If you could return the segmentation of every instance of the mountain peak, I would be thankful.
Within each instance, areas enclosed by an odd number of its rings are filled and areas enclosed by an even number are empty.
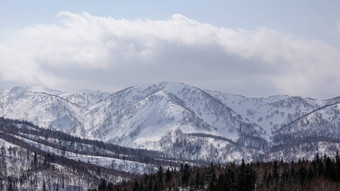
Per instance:
[[[196,147],[196,143],[201,146],[203,142],[216,150],[216,156],[224,158],[224,154],[220,150],[231,148],[236,152],[240,151],[242,146],[258,149],[264,149],[269,144],[286,144],[280,135],[289,136],[293,139],[312,138],[319,135],[335,138],[340,136],[339,126],[340,120],[338,113],[340,113],[340,106],[334,105],[326,107],[328,102],[319,100],[288,96],[273,96],[265,98],[250,98],[245,96],[228,94],[215,91],[203,90],[183,83],[170,81],[162,81],[160,82],[127,88],[118,92],[104,92],[87,90],[74,93],[67,93],[43,87],[15,87],[8,91],[3,91],[0,95],[0,115],[8,118],[26,120],[42,127],[60,130],[74,135],[96,139],[131,147],[158,150],[176,151],[190,158],[195,154],[198,160],[208,156],[202,150],[197,151],[191,150],[176,150],[178,146],[191,144],[192,148],[200,149],[202,147]],[[238,153],[241,158],[246,155]],[[149,138],[157,136],[157,140]],[[340,98],[335,98],[331,104]]]
[[[17,87],[14,87],[11,89],[9,91],[10,94],[17,94],[26,92],[30,89],[27,87],[15,86]]]

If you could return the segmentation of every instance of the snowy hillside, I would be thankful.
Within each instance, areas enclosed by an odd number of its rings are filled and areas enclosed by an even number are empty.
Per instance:
[[[338,98],[326,100],[287,96],[272,96],[264,98],[254,98],[201,89],[177,82],[161,82],[147,85],[130,87],[118,92],[105,92],[86,90],[73,93],[67,93],[40,87],[28,88],[18,87],[0,92],[0,116],[13,119],[25,120],[44,128],[59,130],[80,137],[93,139],[128,147],[152,150],[164,152],[170,157],[194,160],[201,160],[221,162],[234,161],[239,161],[243,158],[250,160],[257,160],[270,155],[273,150],[287,146],[299,150],[301,144],[307,141],[314,141],[316,145],[320,141],[328,145],[327,139],[331,140],[330,145],[337,141],[340,136],[339,123],[340,125]],[[312,152],[333,152],[332,149],[320,149]]]
[[[162,150],[159,144],[162,137],[167,134],[179,129],[184,133],[202,133],[225,137],[234,141],[238,141],[240,137],[250,134],[261,138],[262,133],[259,127],[244,120],[238,115],[225,105],[210,95],[199,89],[178,83],[161,83],[145,87],[133,87],[114,94],[105,100],[91,108],[90,112],[86,113],[86,118],[90,119],[88,125],[91,126],[87,128],[93,137],[121,145],[127,146],[140,147],[155,150]]]
[[[13,187],[13,190],[26,190],[29,188],[36,190],[86,190],[99,184],[101,179],[104,178],[111,182],[116,183],[136,177],[145,173],[148,174],[156,172],[160,165],[174,169],[179,168],[183,161],[166,157],[160,152],[149,151],[138,149],[133,149],[86,139],[82,139],[60,132],[47,129],[43,129],[26,122],[15,120],[0,118],[0,190],[8,190],[3,187]],[[192,165],[205,164],[198,161],[188,161]],[[40,188],[47,187],[45,189]]]
[[[0,110],[1,116],[7,118],[24,120],[29,121],[37,125],[47,128],[57,129],[63,131],[82,136],[86,136],[86,132],[84,131],[83,126],[84,120],[81,114],[79,106],[71,102],[67,99],[61,97],[57,94],[50,94],[54,91],[48,91],[44,92],[45,88],[44,89],[40,88],[37,92],[35,88],[31,88],[16,87],[10,90],[3,91],[0,98]]]

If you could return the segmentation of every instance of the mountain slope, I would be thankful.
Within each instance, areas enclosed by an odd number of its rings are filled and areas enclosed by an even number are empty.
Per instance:
[[[141,87],[137,87],[129,88],[111,96],[111,97],[93,107],[86,117],[93,119],[88,123],[96,127],[91,132],[94,137],[119,144],[139,147],[147,144],[154,145],[154,142],[159,141],[162,136],[169,132],[179,129],[185,133],[195,133],[200,132],[215,135],[219,135],[235,141],[239,140],[240,136],[248,134],[260,137],[261,133],[260,129],[255,125],[245,121],[238,115],[225,105],[203,91],[193,87],[178,83],[161,83],[149,86],[145,88]],[[100,116],[103,118],[96,124],[98,119],[92,116]],[[160,149],[157,145],[148,149]]]
[[[244,118],[263,127],[266,132],[266,137],[268,141],[272,137],[272,133],[280,128],[285,125],[309,112],[321,107],[327,102],[314,99],[308,98],[285,96],[272,96],[264,98],[260,98],[248,97],[237,95],[223,93],[215,91],[209,91],[209,93],[218,99],[222,102],[230,107],[238,113]]]
[[[58,95],[38,91],[34,91],[34,87],[33,89],[18,87],[16,87],[10,90],[2,92],[0,104],[0,112],[2,117],[25,120],[46,128],[56,129],[70,133],[76,135],[83,136],[87,135],[83,128],[84,119],[79,109],[79,106],[71,102],[67,99],[62,98]]]
[[[74,93],[66,93],[45,88],[22,88],[18,87],[0,92],[0,116],[15,119],[25,120],[44,128],[58,130],[77,136],[103,141],[129,147],[146,149],[165,152],[168,157],[180,158],[188,160],[202,160],[220,162],[239,161],[243,158],[250,160],[259,160],[275,158],[282,156],[282,152],[293,150],[290,156],[284,156],[288,159],[293,157],[297,153],[308,150],[307,144],[312,142],[316,145],[332,145],[337,148],[339,134],[339,98],[327,100],[319,100],[308,98],[285,96],[272,96],[265,98],[251,98],[214,91],[204,90],[181,83],[173,82],[160,82],[153,84],[130,87],[115,93],[88,90]],[[311,148],[310,152],[336,152],[331,147],[320,146]]]
[[[1,118],[0,119],[0,190],[3,190],[4,182],[9,182],[4,178],[10,177],[16,188],[42,190],[43,183],[53,191],[58,184],[59,190],[85,190],[99,184],[101,179],[104,178],[115,183],[136,177],[145,173],[149,174],[157,171],[160,164],[161,166],[177,169],[183,161],[182,160],[170,158],[159,152],[128,148],[97,141],[79,138],[57,131],[40,128],[28,122]],[[208,164],[201,161],[186,161],[193,165]]]
[[[340,134],[340,102],[334,102],[336,103],[329,104],[312,111],[293,121],[286,125],[284,125],[274,133],[274,143],[279,144],[289,144],[286,142],[297,141],[303,141],[307,139],[315,139],[320,140],[318,139],[329,140],[339,140]]]

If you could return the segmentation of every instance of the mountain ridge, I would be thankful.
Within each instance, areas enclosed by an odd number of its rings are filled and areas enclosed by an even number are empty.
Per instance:
[[[129,147],[146,149],[158,151],[166,151],[170,157],[182,157],[186,159],[203,160],[212,160],[226,162],[230,161],[225,155],[232,154],[236,156],[237,160],[244,158],[248,160],[258,160],[268,153],[273,146],[281,145],[283,147],[289,143],[285,139],[299,143],[294,146],[299,147],[301,141],[320,138],[329,138],[335,144],[333,139],[340,135],[340,118],[337,117],[340,110],[337,106],[337,98],[325,100],[320,100],[295,96],[273,96],[258,98],[206,90],[176,82],[161,82],[141,86],[132,86],[117,92],[106,92],[86,90],[73,93],[52,90],[47,88],[21,88],[17,87],[0,92],[0,116],[15,119],[25,120],[42,127],[58,130],[77,136],[98,140]],[[328,128],[321,128],[322,124],[326,124]],[[289,129],[287,132],[281,129]],[[293,134],[288,132],[294,130]],[[231,140],[233,143],[224,140]],[[291,122],[295,120],[297,124]]]

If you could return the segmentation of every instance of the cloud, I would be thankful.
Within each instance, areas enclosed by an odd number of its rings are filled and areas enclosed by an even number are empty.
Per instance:
[[[340,77],[337,72],[340,68],[340,51],[322,41],[308,41],[290,34],[281,33],[272,29],[264,27],[252,30],[220,28],[212,25],[193,20],[177,13],[167,20],[128,20],[94,16],[87,13],[77,14],[66,12],[60,12],[58,16],[62,23],[58,25],[39,25],[20,29],[9,39],[0,43],[0,84],[38,85],[70,90],[86,88],[101,89],[112,89],[116,90],[130,85],[160,81],[164,80],[185,82],[203,88],[220,90],[232,93],[240,93],[248,95],[256,95],[285,94],[318,97],[332,97],[340,94]]]

